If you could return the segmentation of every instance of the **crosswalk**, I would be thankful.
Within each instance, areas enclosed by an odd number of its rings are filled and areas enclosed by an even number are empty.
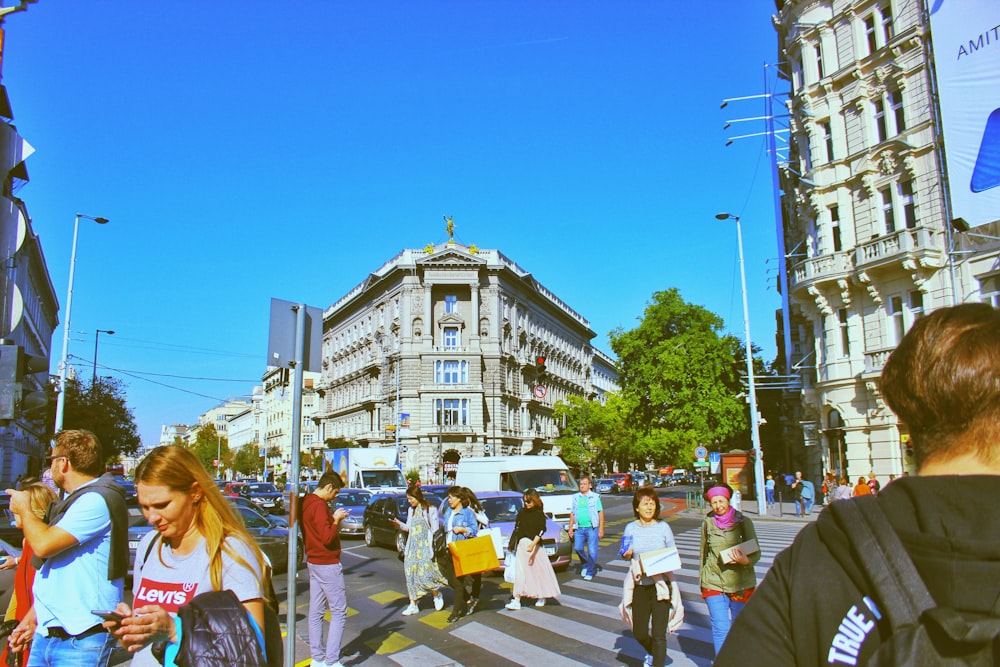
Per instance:
[[[537,609],[528,600],[518,612],[502,608],[509,597],[510,586],[497,577],[484,578],[483,603],[475,614],[452,626],[445,622],[448,610],[437,612],[431,610],[410,618],[398,614],[406,600],[405,590],[386,590],[384,582],[373,582],[372,595],[361,602],[374,602],[373,609],[351,609],[370,624],[360,638],[380,664],[404,667],[467,667],[525,665],[552,667],[587,665],[640,667],[646,653],[623,624],[618,609],[628,564],[620,559],[602,559],[603,569],[589,582],[575,574],[575,569],[559,575],[562,594],[558,601]],[[678,633],[668,636],[668,664],[678,667],[704,667],[711,664],[713,655],[709,616],[698,585],[700,527],[674,534],[684,567],[675,573],[685,606],[685,622]],[[795,522],[761,521],[755,523],[762,556],[756,567],[759,581],[767,573],[776,554],[791,543],[803,524]],[[600,553],[613,553],[618,540],[608,538]],[[361,606],[356,599],[351,606]]]

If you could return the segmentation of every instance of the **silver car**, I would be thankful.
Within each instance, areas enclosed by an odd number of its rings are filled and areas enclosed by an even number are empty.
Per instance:
[[[342,488],[333,502],[333,509],[344,508],[351,513],[340,522],[340,534],[344,536],[352,535],[359,536],[364,534],[363,519],[364,511],[371,499],[372,494],[369,490],[350,488]]]

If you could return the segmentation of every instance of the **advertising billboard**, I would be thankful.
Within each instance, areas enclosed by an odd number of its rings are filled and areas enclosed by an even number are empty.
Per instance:
[[[941,120],[954,217],[963,219],[973,227],[1000,219],[1000,3],[995,0],[929,0],[931,31],[940,102]]]

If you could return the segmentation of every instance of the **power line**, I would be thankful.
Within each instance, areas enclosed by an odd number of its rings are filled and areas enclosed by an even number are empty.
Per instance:
[[[98,363],[98,368],[125,374],[135,374],[145,376],[161,377],[191,380],[248,383],[258,383],[260,379],[220,378],[192,376],[187,376],[172,374],[150,372],[130,369],[121,369]],[[85,363],[93,364],[93,360],[86,359],[77,355],[68,355],[72,359],[76,359]]]

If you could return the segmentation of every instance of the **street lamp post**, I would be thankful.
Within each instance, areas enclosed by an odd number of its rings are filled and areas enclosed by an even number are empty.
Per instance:
[[[735,221],[737,231],[744,317],[744,323],[748,385],[748,399],[750,410],[751,432],[752,445],[755,456],[755,464],[754,468],[756,492],[759,516],[765,516],[767,510],[764,489],[764,477],[763,460],[760,439],[753,363],[747,288],[740,217],[727,213],[719,213],[715,217],[720,220],[731,219]]]
[[[77,213],[75,217],[69,274],[62,348],[62,353],[59,365],[59,383],[54,428],[54,432],[58,433],[62,428],[65,408],[66,388],[66,379],[68,368],[68,351],[73,291],[79,223],[81,218],[88,219],[102,225],[110,222],[107,218],[91,216]]]
[[[92,385],[95,385],[97,380],[97,365],[98,353],[99,337],[100,333],[105,333],[109,335],[115,335],[115,330],[103,330],[97,329],[95,332],[95,347],[93,363],[93,368]]]

